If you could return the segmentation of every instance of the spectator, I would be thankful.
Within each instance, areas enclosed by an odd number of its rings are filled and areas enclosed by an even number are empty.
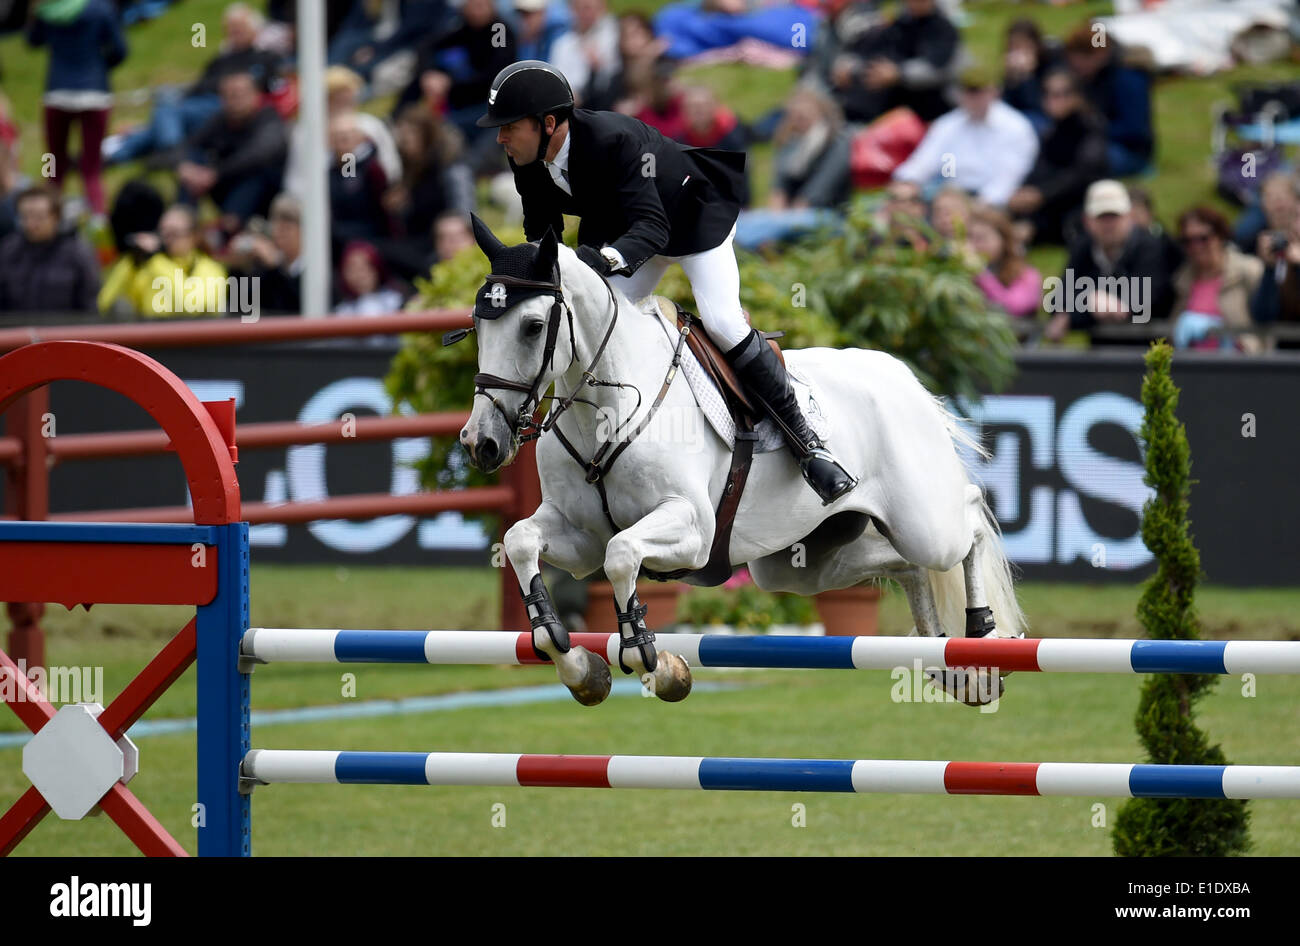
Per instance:
[[[1186,260],[1173,277],[1175,296],[1172,312],[1177,319],[1174,329],[1174,342],[1177,347],[1216,348],[1236,348],[1249,354],[1258,354],[1265,349],[1264,340],[1257,334],[1244,334],[1219,339],[1217,329],[1221,327],[1237,330],[1251,327],[1250,302],[1260,283],[1265,264],[1258,258],[1241,253],[1230,241],[1230,225],[1222,214],[1208,207],[1198,206],[1183,212],[1178,221],[1179,240],[1186,252]]]
[[[1069,67],[1079,79],[1084,97],[1096,113],[1106,118],[1108,142],[1108,170],[1111,177],[1122,177],[1137,174],[1150,163],[1154,148],[1150,78],[1144,71],[1123,65],[1116,44],[1086,25],[1073,32],[1065,41],[1065,53]],[[1100,34],[1101,45],[1093,45]]]
[[[692,147],[709,148],[744,151],[747,143],[746,131],[734,112],[719,102],[713,90],[707,86],[693,85],[685,89],[682,100],[684,131],[680,141]],[[742,203],[748,203],[747,198],[742,198]]]
[[[928,123],[951,109],[947,88],[958,65],[961,38],[955,26],[938,8],[935,0],[905,0],[903,11],[891,22],[864,33],[833,61],[830,72],[831,83],[848,119],[854,122],[868,122],[894,107],[908,107]]]
[[[1256,323],[1286,322],[1293,325],[1300,324],[1300,213],[1292,217],[1289,230],[1285,234],[1265,233],[1259,237],[1258,254],[1266,267],[1251,305],[1251,314]],[[1300,342],[1293,340],[1278,340],[1276,348],[1300,348]]]
[[[158,233],[137,233],[132,241],[132,250],[121,257],[110,272],[98,296],[99,309],[106,314],[165,318],[220,314],[226,310],[227,269],[199,248],[195,213],[191,207],[179,203],[166,210],[159,221]]]
[[[328,64],[346,66],[368,81],[379,65],[395,55],[414,47],[426,37],[438,37],[450,26],[451,15],[446,0],[354,0],[349,12],[330,40],[327,56]]]
[[[633,100],[640,103],[639,108],[631,114],[639,120],[661,132],[665,137],[680,140],[685,137],[686,129],[682,89],[675,75],[676,61],[661,59],[654,64],[646,86],[633,89]]]
[[[210,197],[223,213],[223,229],[228,235],[237,232],[248,218],[256,214],[263,214],[280,185],[287,149],[287,136],[283,122],[273,108],[263,105],[255,78],[249,72],[230,72],[219,80],[221,110],[188,139],[185,146],[188,158],[178,166],[179,199],[192,205],[205,195]]]
[[[73,123],[80,125],[81,147],[80,170],[87,200],[95,214],[104,214],[106,203],[101,180],[102,144],[112,103],[108,74],[126,58],[127,46],[116,11],[108,0],[69,1],[34,4],[26,40],[33,47],[49,44],[50,54],[43,104],[47,147],[53,159],[51,182],[61,191],[69,163],[68,138]]]
[[[1284,234],[1288,231],[1291,221],[1300,210],[1300,179],[1285,171],[1277,171],[1264,178],[1259,188],[1257,205],[1247,208],[1240,217],[1234,230],[1233,238],[1238,247],[1246,252],[1255,252],[1262,234]]]
[[[516,54],[519,60],[533,60],[548,61],[557,38],[565,32],[564,24],[550,15],[549,10],[552,0],[513,0],[513,6],[518,24],[517,49]],[[554,0],[558,5],[563,0]]]
[[[795,89],[786,101],[784,116],[774,135],[773,184],[768,205],[775,210],[836,207],[848,199],[851,184],[849,166],[851,139],[838,106],[829,96],[808,86]]]
[[[383,199],[389,183],[378,160],[374,148],[362,133],[354,114],[337,115],[330,121],[329,132],[333,158],[329,180],[331,220],[331,238],[336,251],[349,241],[369,240],[395,236],[395,227]]]
[[[999,99],[997,83],[988,71],[973,66],[963,73],[960,106],[933,122],[915,151],[893,173],[895,179],[912,181],[924,187],[938,181],[955,184],[978,195],[981,200],[993,206],[1004,205],[1029,172],[1038,154],[1037,138],[1028,119]]]
[[[269,234],[245,231],[232,240],[230,266],[233,274],[259,279],[259,302],[261,311],[274,314],[302,314],[301,279],[304,264],[301,255],[301,205],[297,196],[282,192],[270,203]]]
[[[833,75],[835,65],[845,56],[847,66],[859,65],[860,61],[849,51],[872,30],[880,27],[884,24],[883,16],[874,0],[831,0],[824,6],[826,18],[816,32],[808,55],[800,65],[800,78],[804,84],[812,84],[830,93],[835,87]],[[776,109],[778,121],[780,109]]]
[[[1146,231],[1160,243],[1166,261],[1165,270],[1170,273],[1174,272],[1182,265],[1184,257],[1182,249],[1164,228],[1155,216],[1153,200],[1149,192],[1142,188],[1129,185],[1127,189],[1132,207],[1131,214],[1136,227]]]
[[[598,90],[607,85],[619,68],[620,25],[617,19],[607,11],[605,0],[569,0],[573,18],[572,28],[555,41],[549,62],[561,71],[569,81],[579,106],[585,106],[585,100],[590,88]]]
[[[0,99],[0,240],[11,233],[17,228],[16,200],[19,194],[23,192],[31,183],[30,179],[21,172],[18,156],[18,134],[16,125],[8,120],[3,103]]]
[[[930,223],[935,232],[946,241],[954,246],[964,243],[968,235],[968,224],[972,209],[970,195],[960,187],[954,186],[947,186],[940,189],[931,200],[930,213]]]
[[[357,110],[360,95],[365,83],[358,74],[343,66],[330,66],[325,71],[325,82],[327,94],[327,122],[337,115],[352,114],[365,137],[375,148],[376,156],[389,180],[397,180],[402,174],[402,162],[393,135],[385,121],[378,116]],[[294,125],[290,135],[288,154],[282,189],[302,199],[306,193],[306,153],[308,145],[306,125],[300,120]]]
[[[148,124],[131,132],[112,136],[104,142],[104,159],[110,165],[138,159],[156,151],[172,151],[220,110],[219,82],[222,77],[233,72],[243,72],[252,75],[262,93],[269,92],[279,73],[279,57],[273,53],[256,47],[255,42],[262,23],[261,15],[244,3],[233,3],[224,10],[222,18],[224,37],[220,53],[210,60],[197,80],[183,91],[164,88],[157,92]]]
[[[919,251],[927,249],[928,243],[919,226],[925,219],[926,208],[919,185],[909,181],[893,180],[885,190],[885,197],[876,214],[877,225],[887,238],[896,245],[907,246]]]
[[[402,175],[393,182],[383,196],[383,206],[396,222],[399,234],[395,239],[374,241],[385,260],[399,276],[409,279],[428,268],[434,249],[434,221],[448,209],[467,214],[474,209],[473,174],[460,160],[463,143],[459,132],[416,103],[406,107],[397,121],[397,138],[403,166]]]
[[[434,223],[433,232],[434,250],[436,261],[440,262],[452,259],[466,250],[477,247],[469,220],[467,215],[459,211],[449,210],[439,215]]]
[[[667,44],[664,39],[655,37],[651,21],[643,12],[628,12],[619,17],[618,67],[615,71],[598,76],[589,82],[582,106],[596,110],[619,110],[633,115],[638,108],[630,102],[634,89],[647,87],[656,63],[660,59]]]
[[[1058,69],[1048,74],[1043,84],[1043,108],[1050,124],[1043,135],[1038,156],[1024,184],[1011,195],[1006,206],[1012,215],[1028,224],[1028,242],[1060,244],[1065,241],[1066,223],[1077,214],[1087,189],[1093,182],[1107,176],[1107,142],[1101,124],[1088,109],[1080,93],[1077,80],[1068,70]]]
[[[139,233],[152,233],[156,230],[166,205],[161,194],[144,177],[126,181],[116,195],[109,217],[114,246],[119,255],[129,252],[134,244],[132,238]]]
[[[347,244],[343,251],[338,282],[341,299],[332,312],[337,315],[382,315],[400,311],[409,291],[389,277],[384,262],[375,247],[363,241],[355,241]]]
[[[1093,183],[1085,195],[1083,220],[1085,235],[1072,247],[1057,291],[1049,287],[1044,306],[1052,315],[1044,336],[1058,342],[1068,329],[1089,330],[1101,324],[1165,318],[1170,306],[1170,276],[1159,240],[1134,225],[1131,202],[1122,183],[1107,179]],[[1094,336],[1093,344],[1102,344],[1109,340]],[[1145,345],[1146,339],[1132,341]]]
[[[46,184],[29,186],[16,197],[18,230],[0,239],[0,312],[47,313],[52,315],[74,313],[93,313],[100,279],[99,267],[91,248],[72,231],[60,229],[61,209],[57,193]]]
[[[1043,83],[1049,72],[1059,67],[1059,51],[1049,46],[1036,22],[1030,19],[1024,18],[1013,21],[1007,28],[1005,43],[1003,88],[1003,100],[1026,116],[1041,135],[1051,123],[1043,106]]]
[[[1023,259],[1015,239],[1010,219],[1002,212],[989,208],[977,208],[972,213],[968,229],[970,246],[987,267],[975,277],[975,284],[989,300],[1015,319],[1032,318],[1041,308],[1043,284],[1041,273]]]
[[[496,20],[492,0],[465,0],[460,9],[459,19],[451,30],[422,43],[417,52],[416,74],[398,98],[393,114],[398,115],[405,106],[422,98],[431,109],[445,116],[464,136],[474,169],[499,166],[501,156],[491,131],[477,127],[476,121],[482,114],[491,84],[497,73],[516,59],[514,34],[507,25]]]

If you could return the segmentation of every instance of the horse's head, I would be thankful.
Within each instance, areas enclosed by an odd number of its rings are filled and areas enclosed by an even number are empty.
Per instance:
[[[541,241],[506,247],[478,217],[471,215],[476,241],[491,263],[491,271],[477,295],[474,310],[474,325],[478,340],[478,373],[475,378],[475,397],[469,420],[459,435],[474,467],[488,473],[514,460],[521,438],[549,385],[571,364],[572,324],[560,285],[559,242],[551,230]]]

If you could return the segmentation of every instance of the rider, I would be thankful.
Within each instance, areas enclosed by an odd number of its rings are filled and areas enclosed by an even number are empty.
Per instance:
[[[679,262],[690,280],[699,314],[709,335],[717,341],[744,384],[774,416],[812,489],[826,505],[853,489],[857,482],[828,451],[803,417],[780,357],[745,320],[739,297],[739,275],[732,245],[739,208],[745,155],[739,152],[691,148],[667,138],[639,120],[617,113],[575,109],[571,87],[563,74],[545,62],[530,60],[513,63],[496,76],[489,93],[487,114],[478,120],[479,127],[498,127],[497,142],[504,146],[523,205],[526,238],[541,239],[548,227],[562,234],[564,213],[580,216],[578,257],[635,302],[651,294],[670,263]]]

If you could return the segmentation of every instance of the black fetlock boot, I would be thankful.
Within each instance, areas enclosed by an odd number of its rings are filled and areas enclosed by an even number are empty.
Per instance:
[[[758,332],[751,330],[750,335],[741,343],[726,353],[726,357],[736,371],[748,394],[765,410],[782,432],[790,449],[798,460],[802,475],[826,506],[857,486],[858,480],[847,472],[812,431],[801,411],[783,364],[774,350]]]
[[[626,611],[619,610],[616,597],[615,606],[620,638],[618,666],[626,675],[635,672],[624,660],[624,653],[630,650],[636,649],[646,672],[651,673],[657,668],[657,652],[654,645],[655,635],[644,622],[649,607],[640,603],[637,594],[634,590],[628,603]]]
[[[532,629],[544,629],[560,653],[568,653],[571,647],[570,640],[567,630],[558,618],[542,575],[538,574],[534,576],[530,583],[530,593],[521,594]],[[543,660],[549,659],[548,655],[539,649],[534,641],[533,649],[536,656]]]

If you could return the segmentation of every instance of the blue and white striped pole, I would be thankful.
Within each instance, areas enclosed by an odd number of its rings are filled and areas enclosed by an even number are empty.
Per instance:
[[[1123,673],[1300,674],[1300,641],[1169,641],[1065,639],[988,639],[900,637],[830,637],[658,634],[657,647],[680,656],[694,667],[843,669],[871,670],[913,666],[917,660],[926,668],[995,667],[1002,671]],[[252,628],[244,636],[241,653],[256,662],[332,662],[460,664],[539,664],[529,633],[486,631],[420,631]],[[572,640],[613,664],[617,664],[618,634],[571,634]]]

